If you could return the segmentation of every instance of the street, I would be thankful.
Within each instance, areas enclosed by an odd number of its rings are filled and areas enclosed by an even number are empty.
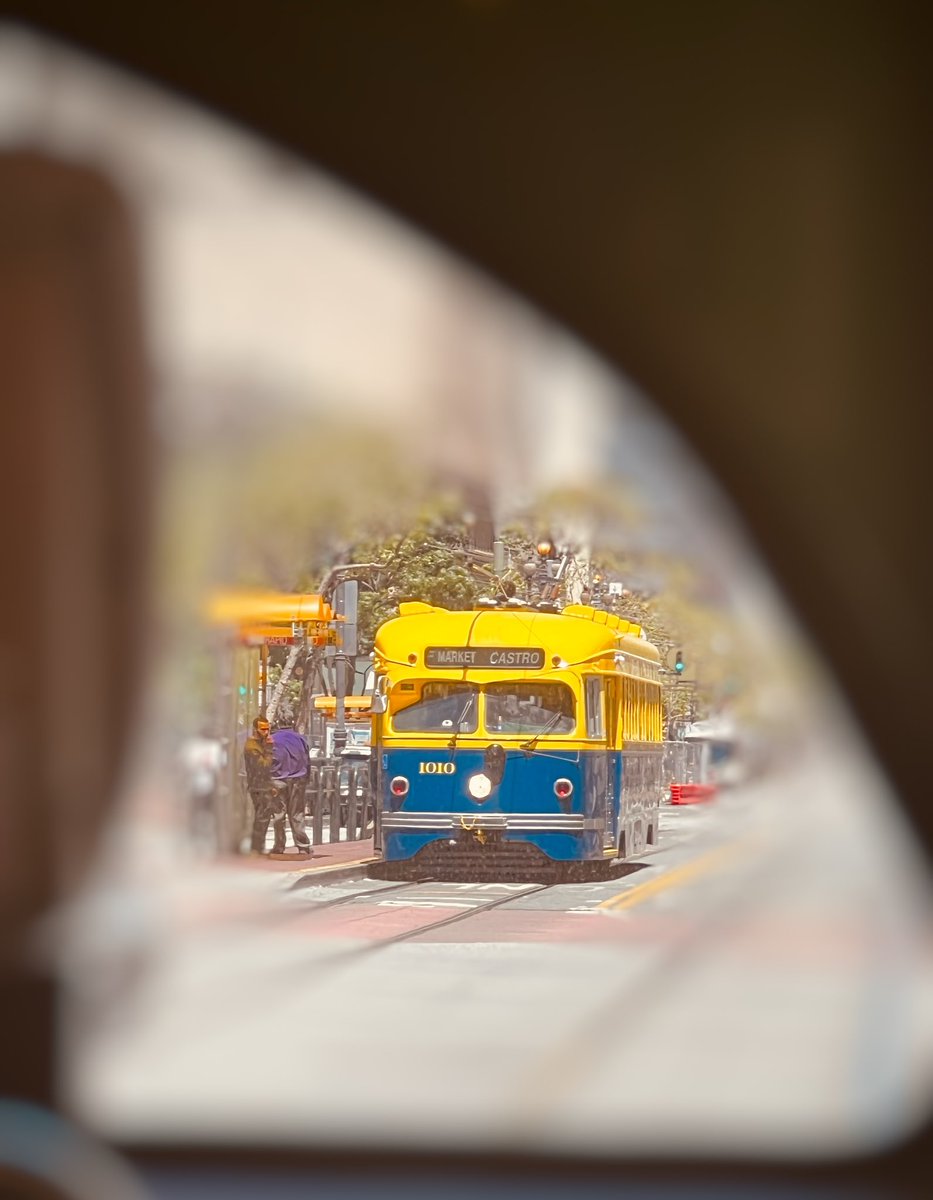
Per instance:
[[[114,1137],[138,1141],[268,1140],[327,1145],[474,1147],[600,1153],[623,1151],[840,1151],[883,1142],[919,1117],[927,1105],[931,1060],[931,974],[924,890],[909,883],[913,867],[906,844],[882,830],[840,773],[811,768],[725,791],[715,803],[662,810],[661,845],[635,863],[617,864],[597,883],[431,881],[402,883],[342,874],[327,883],[311,865],[275,871],[212,864],[177,872],[150,909],[146,950],[124,974],[76,968],[70,1014],[69,1101],[82,1118]]]

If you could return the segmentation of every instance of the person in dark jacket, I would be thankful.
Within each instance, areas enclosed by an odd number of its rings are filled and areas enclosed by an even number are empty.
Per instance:
[[[310,757],[307,743],[303,736],[292,728],[279,728],[272,735],[274,753],[273,778],[275,782],[284,786],[285,806],[285,815],[290,826],[295,846],[299,853],[310,854],[311,847],[305,826],[306,794],[310,765]],[[284,852],[284,820],[280,825],[275,826],[276,849],[281,839],[281,848]]]
[[[267,833],[270,821],[280,812],[280,818],[276,823],[275,841],[278,846],[280,831],[282,847],[284,851],[284,832],[285,802],[283,789],[276,789],[274,775],[274,747],[270,723],[263,717],[257,717],[253,723],[253,732],[244,745],[244,758],[247,786],[254,809],[251,843],[252,853],[264,853]]]

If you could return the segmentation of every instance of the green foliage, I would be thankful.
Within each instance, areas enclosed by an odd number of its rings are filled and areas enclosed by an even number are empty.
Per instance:
[[[385,621],[397,615],[399,603],[410,600],[418,600],[456,610],[471,608],[482,590],[479,581],[466,565],[464,552],[469,546],[469,533],[465,525],[445,515],[422,521],[412,530],[388,539],[374,539],[357,543],[351,551],[354,561],[379,564],[360,575],[359,612],[360,650],[365,654],[371,649],[376,630]]]
[[[593,559],[593,573],[625,582],[647,574],[656,581],[648,592],[627,588],[625,596],[610,598],[607,606],[621,617],[639,624],[662,655],[662,676],[665,711],[669,717],[700,719],[735,702],[736,693],[749,691],[749,649],[731,610],[709,598],[697,573],[682,560],[671,560],[657,554],[648,556],[605,551]],[[664,667],[670,653],[681,649],[690,674],[685,682],[678,682],[672,669]]]
[[[279,700],[276,712],[276,725],[287,724],[291,725],[294,721],[300,704],[302,685],[301,680],[292,676],[287,681]],[[274,664],[269,666],[268,675],[268,687],[270,699],[278,685],[284,670],[282,665]]]

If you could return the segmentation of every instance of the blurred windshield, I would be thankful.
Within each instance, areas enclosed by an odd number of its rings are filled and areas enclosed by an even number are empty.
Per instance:
[[[627,1155],[852,1155],[904,1136],[928,1113],[933,1077],[929,875],[868,748],[716,485],[639,391],[570,335],[390,216],[280,151],[127,77],[19,30],[0,30],[0,138],[103,171],[124,193],[138,223],[152,359],[159,480],[150,681],[117,809],[84,892],[56,921],[54,964],[64,980],[62,1104],[85,1128],[134,1144],[261,1141],[318,1147]],[[373,671],[376,631],[412,600],[455,614],[491,612],[524,632],[503,646],[538,646],[531,623],[574,609],[574,663],[629,631],[651,655],[587,681],[579,744],[571,689],[532,676],[562,662],[558,645],[518,683],[414,680],[403,660],[387,664],[373,703],[359,695]],[[308,769],[282,780],[248,737],[257,715],[305,740]],[[372,754],[341,755],[360,738],[352,703],[374,708]],[[72,814],[62,812],[52,853],[67,862]],[[418,643],[469,653],[469,633]],[[511,733],[542,740],[525,754],[494,739]]]

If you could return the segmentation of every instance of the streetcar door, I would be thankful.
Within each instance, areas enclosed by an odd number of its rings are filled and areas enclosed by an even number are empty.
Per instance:
[[[615,838],[614,825],[615,790],[613,784],[612,760],[607,735],[608,721],[606,688],[603,677],[594,675],[585,677],[584,688],[586,750],[583,763],[584,797],[584,815],[604,822],[603,846],[613,846]]]
[[[618,842],[623,812],[622,798],[623,740],[623,686],[621,677],[607,679],[605,684],[607,733],[608,771],[608,782],[604,839],[604,847],[615,846]]]

